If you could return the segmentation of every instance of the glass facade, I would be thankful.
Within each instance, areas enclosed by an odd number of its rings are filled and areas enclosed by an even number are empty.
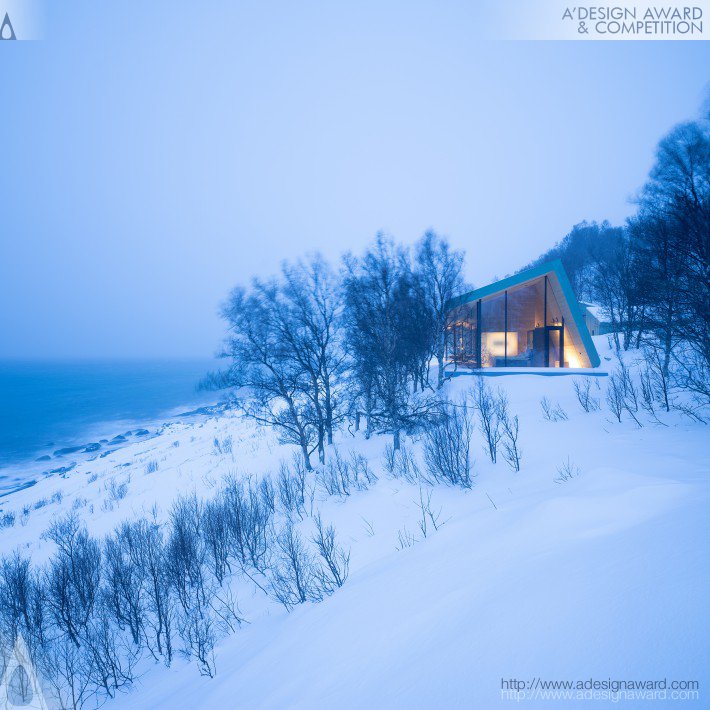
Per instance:
[[[449,359],[468,367],[479,367],[478,352],[479,352],[477,323],[478,319],[478,302],[472,302],[461,306],[449,313],[449,323],[447,329],[447,349]]]
[[[506,354],[506,330],[505,325],[506,303],[506,294],[502,293],[481,301],[481,367],[492,367],[503,366]]]
[[[554,275],[546,275],[461,305],[451,311],[449,315],[447,349],[449,361],[465,367],[592,367],[568,306]]]

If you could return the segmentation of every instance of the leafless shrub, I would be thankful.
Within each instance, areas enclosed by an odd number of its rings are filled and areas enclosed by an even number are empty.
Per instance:
[[[125,498],[128,492],[129,486],[131,479],[130,474],[124,481],[118,483],[115,477],[110,478],[104,485],[104,489],[108,494],[109,500],[113,503],[117,503]]]
[[[357,452],[353,451],[350,455],[350,459],[352,475],[356,490],[366,490],[372,485],[377,482],[378,477],[370,467],[367,458]]]
[[[269,501],[274,501],[271,495],[273,488],[265,496],[263,484],[258,486],[249,481],[246,485],[234,476],[230,476],[225,481],[224,487],[220,495],[222,500],[228,532],[229,552],[230,558],[236,560],[244,570],[249,567],[263,573],[269,564],[272,535],[272,520],[275,509],[269,505]]]
[[[419,490],[419,499],[415,503],[419,509],[420,513],[418,521],[418,526],[423,537],[426,538],[431,531],[436,531],[444,524],[441,520],[441,508],[436,512],[432,511],[431,506],[432,491],[428,487],[425,493],[423,488],[420,483]]]
[[[203,607],[187,608],[179,617],[179,631],[184,644],[182,654],[187,658],[194,658],[197,662],[200,674],[212,678],[215,673],[214,647],[218,637],[217,623],[213,615]]]
[[[350,462],[341,455],[337,447],[333,447],[333,454],[321,469],[318,474],[318,481],[320,486],[326,495],[337,496],[342,498],[350,495],[352,484],[352,472]]]
[[[243,544],[247,554],[249,563],[255,569],[263,572],[268,563],[273,537],[272,521],[273,517],[273,510],[266,505],[263,495],[250,483],[247,488],[243,515]],[[301,472],[298,476],[305,476],[305,470],[301,461],[294,457]]]
[[[233,448],[233,443],[232,436],[224,436],[221,440],[215,436],[213,443],[213,449],[215,454],[219,454],[221,455],[230,453],[231,455]]]
[[[346,551],[335,542],[335,531],[332,525],[324,527],[319,513],[315,518],[316,532],[312,538],[323,563],[318,572],[320,586],[327,594],[331,594],[337,587],[342,587],[348,576],[349,571],[350,551]]]
[[[56,626],[66,634],[76,646],[80,646],[93,612],[100,586],[101,552],[98,543],[89,536],[85,528],[81,526],[74,512],[65,517],[54,521],[43,536],[55,543],[57,551],[51,560],[45,574],[46,604]]]
[[[388,443],[385,447],[383,458],[383,463],[384,467],[389,474],[393,475],[395,470],[396,456],[397,452],[391,443]]]
[[[84,650],[91,664],[89,674],[90,682],[96,696],[100,701],[114,698],[118,692],[130,687],[133,681],[135,664],[139,655],[139,648],[131,643],[120,627],[112,623],[105,613],[99,611],[91,617],[85,641]]]
[[[650,415],[656,419],[656,401],[652,383],[650,369],[647,365],[641,368],[640,377],[641,399],[641,407]]]
[[[639,409],[639,402],[638,393],[632,377],[629,368],[619,356],[619,366],[616,374],[620,379],[623,396],[623,404],[624,408],[629,414],[639,427],[643,426],[637,416]]]
[[[295,529],[292,521],[288,521],[286,525],[276,539],[278,555],[271,571],[271,589],[277,600],[288,610],[299,604],[308,601],[321,601],[324,592],[319,583],[319,571],[312,554],[308,550],[301,537]]]
[[[473,409],[466,399],[462,399],[458,404],[448,403],[439,422],[427,430],[424,441],[424,456],[429,480],[469,488],[472,484],[472,463],[470,449],[474,428]]]
[[[671,398],[671,376],[670,361],[666,362],[662,349],[648,342],[643,349],[645,365],[642,372],[642,385],[648,389],[643,399],[659,403],[666,412],[670,411],[672,405]]]
[[[363,517],[362,519],[365,530],[365,531],[368,537],[373,537],[375,533],[374,530],[372,523]]]
[[[567,420],[568,416],[559,403],[552,404],[545,395],[540,401],[544,419],[548,421],[555,422]]]
[[[171,591],[162,531],[158,524],[142,520],[123,524],[105,542],[106,596],[106,605],[119,624],[128,628],[135,644],[145,643],[152,656],[157,659],[162,657],[169,666],[172,659],[173,648],[174,602]]]
[[[131,524],[126,523],[107,538],[104,547],[104,565],[107,584],[106,589],[105,602],[120,625],[124,625],[129,629],[134,643],[139,644],[144,635],[145,618],[146,614],[143,597],[145,590],[145,571],[137,557],[138,549],[134,541]]]
[[[569,457],[557,468],[557,475],[554,479],[554,482],[559,483],[563,483],[571,480],[581,475],[581,470],[576,465],[572,463]]]
[[[580,405],[585,412],[589,413],[594,411],[598,411],[600,407],[599,400],[592,395],[592,388],[591,390],[592,380],[588,377],[579,379],[575,379],[573,383],[574,388],[577,399]]]
[[[151,474],[157,472],[159,468],[159,464],[157,460],[153,459],[153,460],[149,461],[145,468],[145,474]]]
[[[623,384],[616,373],[611,373],[608,379],[606,394],[606,402],[612,414],[614,415],[618,422],[622,422],[622,414],[625,408],[624,403],[624,399]]]
[[[36,664],[40,669],[58,706],[62,708],[80,709],[89,706],[96,694],[96,690],[92,683],[93,669],[93,662],[89,653],[82,647],[78,647],[65,635],[60,634],[46,645]]]
[[[677,352],[673,354],[674,365],[672,379],[674,387],[689,395],[689,399],[677,398],[673,405],[678,411],[700,423],[708,423],[710,416],[710,365],[708,361],[707,352],[702,353],[690,348],[686,348],[681,352]]]
[[[517,415],[510,416],[506,409],[502,419],[503,435],[503,457],[512,469],[517,472],[520,471],[520,465],[522,453],[518,442],[519,434],[519,420]]]
[[[684,402],[677,398],[673,403],[672,408],[686,416],[690,419],[700,423],[707,424],[710,416],[707,412],[707,407],[702,404],[698,404],[697,401],[690,402]]]
[[[623,412],[627,412],[639,427],[643,426],[637,415],[639,408],[639,397],[628,367],[617,353],[618,366],[608,377],[606,400],[608,407],[619,423],[622,421]]]
[[[203,518],[203,507],[196,496],[178,498],[171,511],[170,533],[167,544],[167,565],[170,582],[178,601],[177,628],[183,643],[182,653],[187,657],[195,657],[201,674],[211,677],[215,674],[213,650],[217,640],[226,630],[221,622],[228,611],[224,609],[208,571],[208,550],[200,531]]]
[[[349,496],[352,490],[364,491],[378,479],[370,468],[366,458],[356,452],[351,452],[349,458],[345,458],[336,446],[332,448],[333,454],[318,473],[318,484],[323,490],[325,494],[343,498]]]
[[[259,482],[259,490],[261,501],[266,508],[273,514],[276,509],[276,495],[272,480],[271,480],[270,476],[264,476]]]
[[[305,502],[306,504],[306,470],[304,466],[300,465],[297,460],[294,460],[294,467],[289,467],[285,462],[281,462],[277,483],[279,502],[284,513],[290,517],[296,515],[302,520],[306,514]]]
[[[214,575],[220,585],[224,582],[225,577],[231,572],[230,559],[230,550],[229,519],[224,498],[221,493],[214,499],[205,504],[202,519],[201,531],[206,545],[207,555]]]
[[[0,566],[0,637],[11,643],[21,633],[32,653],[36,651],[46,642],[47,617],[41,578],[31,567],[29,558],[23,556],[17,551],[11,555],[2,559]]]
[[[16,516],[14,511],[9,511],[1,514],[0,517],[0,529],[11,527],[15,526]]]
[[[135,525],[135,537],[140,558],[145,568],[147,580],[146,591],[148,613],[147,622],[151,632],[147,637],[147,645],[153,655],[164,657],[166,664],[170,664],[173,652],[173,630],[175,614],[174,599],[170,583],[167,560],[167,552],[161,527],[156,524],[151,524],[146,521],[141,521]]]
[[[402,529],[398,530],[398,544],[396,549],[400,551],[413,546],[416,541],[413,535],[407,530],[405,525]]]
[[[421,476],[421,472],[413,451],[411,447],[402,445],[400,449],[395,452],[395,457],[394,472],[395,477],[402,479],[410,483],[414,483],[418,482]]]
[[[651,368],[647,365],[641,366],[640,376],[641,406],[646,413],[652,418],[654,422],[663,426],[668,426],[664,422],[659,419],[657,412],[657,406],[660,402],[657,390],[657,386],[654,382],[654,375]]]
[[[473,390],[474,405],[478,415],[480,429],[484,436],[485,444],[484,448],[488,454],[492,462],[496,463],[498,445],[502,436],[498,397],[493,395],[480,375]]]

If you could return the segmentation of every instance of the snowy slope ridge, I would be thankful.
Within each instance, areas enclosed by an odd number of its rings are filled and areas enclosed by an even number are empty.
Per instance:
[[[606,381],[599,377],[602,411],[585,413],[576,401],[572,377],[543,378],[523,375],[489,380],[490,387],[502,387],[521,423],[522,470],[515,474],[501,459],[495,466],[486,457],[479,434],[474,438],[475,478],[472,490],[434,485],[431,503],[443,524],[423,537],[417,526],[419,488],[387,474],[382,463],[386,438],[340,435],[337,445],[342,452],[356,451],[366,456],[381,479],[368,490],[354,493],[343,501],[318,494],[315,508],[336,528],[338,540],[351,550],[350,576],[344,586],[319,604],[303,603],[289,613],[250,584],[236,583],[240,614],[247,622],[217,645],[215,679],[199,676],[195,664],[176,656],[171,668],[146,662],[134,687],[108,705],[117,708],[412,708],[505,707],[512,702],[501,695],[502,680],[674,679],[700,681],[700,701],[681,707],[704,707],[710,674],[705,661],[710,630],[707,594],[710,578],[708,509],[710,494],[706,427],[673,413],[659,415],[666,427],[642,419],[643,429],[627,418],[618,424],[603,403]],[[103,459],[80,463],[66,478],[49,478],[4,500],[2,513],[15,512],[15,524],[0,531],[3,555],[18,547],[40,565],[53,553],[53,544],[39,537],[55,516],[74,508],[93,535],[107,534],[123,520],[154,515],[164,519],[179,492],[211,497],[225,474],[260,476],[275,472],[292,451],[278,444],[271,433],[229,413],[188,423],[172,423],[151,439],[124,448]],[[539,402],[543,395],[566,411],[567,421],[545,421]],[[569,459],[579,470],[578,476],[559,484],[557,468]],[[475,378],[462,376],[447,384],[452,397],[473,386]],[[540,695],[523,703],[525,707],[550,706]],[[417,538],[411,546],[400,545],[402,530]],[[609,356],[604,337],[596,340],[601,356]],[[624,707],[646,707],[641,700],[625,702]],[[405,442],[418,456],[421,442]],[[111,493],[125,483],[125,497]]]

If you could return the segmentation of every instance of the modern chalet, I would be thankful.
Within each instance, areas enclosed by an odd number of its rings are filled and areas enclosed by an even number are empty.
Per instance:
[[[474,369],[512,367],[523,368],[595,368],[601,363],[586,324],[583,312],[574,295],[568,278],[560,261],[554,260],[454,298],[450,302],[447,344],[447,360],[455,366]]]

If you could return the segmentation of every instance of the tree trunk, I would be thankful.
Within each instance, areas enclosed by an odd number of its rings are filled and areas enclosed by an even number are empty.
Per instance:
[[[642,338],[645,330],[646,322],[646,317],[645,306],[643,306],[637,314],[637,322],[638,332],[636,336],[636,347],[638,350],[641,346]]]
[[[326,376],[324,381],[325,389],[324,405],[325,411],[325,421],[327,441],[328,446],[333,444],[333,410],[329,378]]]
[[[666,320],[663,346],[664,344],[664,353],[663,370],[662,370],[664,378],[667,378],[669,374],[670,361],[672,346],[673,309],[669,304],[666,316]]]
[[[437,390],[439,390],[443,387],[444,377],[445,340],[445,332],[441,332],[438,336],[437,343],[436,357],[438,365],[437,382]]]
[[[393,433],[393,449],[396,451],[400,450],[400,431],[396,429]]]
[[[319,463],[324,466],[325,463],[325,454],[324,441],[323,436],[319,434],[318,445],[318,453]]]
[[[672,350],[672,328],[673,310],[671,305],[668,310],[668,319],[664,336],[664,356],[661,373],[664,401],[664,405],[667,412],[670,412],[670,404],[668,396],[668,382],[670,371],[670,362]]]
[[[360,423],[361,415],[360,411],[356,411],[355,416],[355,430],[356,432],[360,430]]]
[[[307,445],[305,443],[301,443],[301,448],[305,466],[306,470],[310,472],[313,470],[311,463]]]

